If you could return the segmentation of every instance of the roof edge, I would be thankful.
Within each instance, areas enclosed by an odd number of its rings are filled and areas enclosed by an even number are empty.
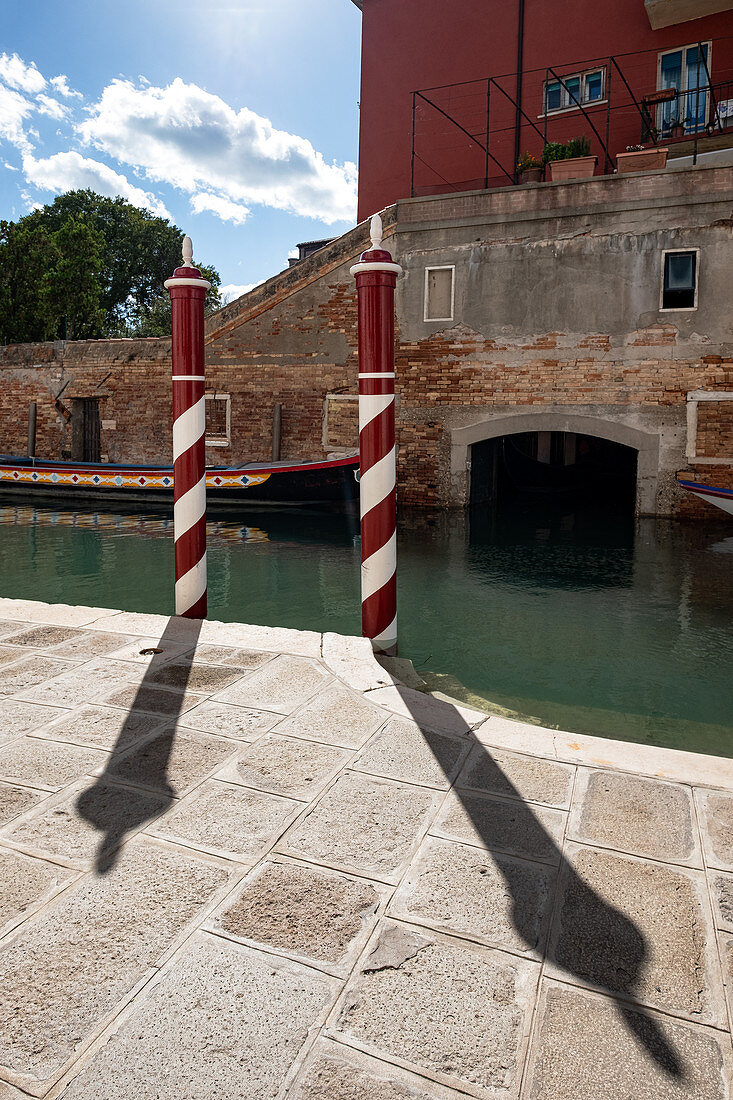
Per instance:
[[[363,0],[352,0],[352,1],[357,7],[361,11],[363,11]]]

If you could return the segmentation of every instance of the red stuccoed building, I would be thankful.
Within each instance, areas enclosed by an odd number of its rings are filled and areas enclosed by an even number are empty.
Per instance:
[[[726,148],[733,143],[733,3],[725,0],[444,0],[353,0],[363,13],[359,197],[359,220],[401,198],[505,186],[517,181],[517,159],[525,150],[541,157],[545,143],[586,136],[597,159],[596,174],[611,174],[618,154],[631,145],[662,144],[679,163],[726,162]]]

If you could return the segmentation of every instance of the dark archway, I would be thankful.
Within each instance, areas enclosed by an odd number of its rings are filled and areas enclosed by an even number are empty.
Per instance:
[[[635,509],[637,482],[637,451],[627,445],[592,435],[559,431],[534,431],[513,433],[477,442],[471,447],[470,502],[472,507],[510,505],[531,498],[545,508],[552,505],[599,508],[607,506],[633,513]]]
[[[455,503],[471,504],[474,457],[479,467],[475,476],[474,488],[482,478],[481,466],[484,462],[483,481],[489,474],[491,447],[480,448],[482,444],[505,437],[532,434],[545,436],[543,447],[547,448],[546,438],[562,434],[619,444],[636,453],[636,477],[635,510],[638,515],[656,515],[658,510],[660,440],[657,433],[645,431],[636,426],[637,418],[630,414],[627,422],[607,419],[578,410],[557,408],[551,409],[538,409],[531,412],[487,417],[467,426],[451,430],[451,493]],[[550,454],[554,444],[549,438]],[[600,458],[601,450],[597,449],[596,453]]]

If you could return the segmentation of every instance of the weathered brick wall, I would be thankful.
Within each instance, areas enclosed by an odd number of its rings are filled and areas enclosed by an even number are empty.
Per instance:
[[[37,456],[53,458],[69,457],[71,442],[70,416],[72,399],[99,396],[102,425],[101,452],[111,461],[155,462],[169,459],[172,451],[170,396],[170,341],[154,339],[134,340],[62,342],[0,347],[0,452],[26,453],[28,408],[31,401],[37,402]]]
[[[733,461],[733,399],[722,401],[705,401],[698,404],[697,415],[696,455],[700,457],[708,457],[729,456]]]
[[[651,309],[635,309],[629,288],[612,279],[613,267],[634,251],[651,216],[643,204],[656,201],[654,250],[664,244],[663,218],[672,222],[672,246],[679,245],[682,221],[694,240],[707,232],[715,258],[731,235],[713,203],[704,209],[709,222],[696,228],[691,203],[694,186],[703,178],[713,198],[731,188],[730,173],[710,172],[701,176],[675,172],[665,176],[605,180],[413,201],[385,212],[388,243],[407,270],[399,294],[396,358],[398,403],[399,491],[402,504],[443,505],[451,502],[451,432],[486,417],[571,406],[610,418],[634,417],[645,430],[661,433],[668,480],[664,507],[685,515],[706,514],[708,508],[673,487],[674,471],[695,480],[727,484],[733,473],[728,465],[685,464],[686,400],[691,390],[733,391],[733,357],[702,313],[684,322]],[[340,400],[357,394],[356,295],[349,268],[369,241],[361,225],[320,252],[265,283],[207,320],[207,391],[231,395],[231,444],[207,450],[207,462],[225,464],[270,458],[274,405],[282,405],[282,458],[317,459],[332,451],[358,445],[356,401]],[[0,349],[0,451],[25,451],[27,402],[38,401],[38,456],[61,457],[71,441],[62,403],[74,396],[101,396],[103,454],[113,461],[170,461],[170,344],[165,339],[51,344]],[[549,256],[562,258],[554,284],[543,282],[540,294],[561,304],[554,312],[569,323],[550,327],[487,324],[480,319],[481,288],[474,275],[483,265],[495,285],[503,276],[496,242],[527,269],[525,281],[533,292]],[[474,245],[454,236],[450,244],[468,271],[465,300],[472,305],[453,323],[430,332],[422,322],[420,279],[438,216],[464,228]],[[699,403],[698,454],[704,457],[731,456],[733,404]],[[594,270],[596,253],[603,256],[600,307],[592,317],[577,306],[584,263]],[[630,324],[604,325],[607,314],[620,298]],[[536,228],[536,218],[554,209],[559,219]],[[705,278],[715,284],[715,273],[706,257]],[[570,227],[559,221],[563,210],[569,211]],[[667,210],[673,198],[682,202],[680,210]],[[621,211],[607,211],[612,198]],[[520,237],[531,230],[537,241]],[[589,226],[600,235],[595,245]],[[563,288],[561,278],[576,280]]]

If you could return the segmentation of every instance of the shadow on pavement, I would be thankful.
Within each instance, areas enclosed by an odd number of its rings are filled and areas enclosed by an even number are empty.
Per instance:
[[[552,918],[555,923],[562,913],[561,928],[545,928],[543,941],[538,942],[538,915],[526,898],[526,874],[508,859],[494,860],[512,898],[512,920],[516,931],[530,950],[602,993],[632,1000],[648,953],[644,935],[629,917],[603,898],[580,877],[509,778],[493,759],[489,749],[479,741],[456,707],[444,702],[463,727],[457,731],[467,737],[476,761],[487,781],[484,795],[513,798],[512,809],[524,850],[540,853],[543,861],[554,862],[557,867],[557,894]],[[658,1065],[671,1077],[681,1082],[686,1076],[683,1064],[653,1018],[637,1002],[628,1005],[616,1000],[616,1006],[625,1024]],[[451,787],[490,855],[498,848],[506,850],[506,834],[498,820],[492,821],[489,814],[479,812],[481,792],[459,788],[455,781]],[[417,725],[428,728],[423,711],[425,696],[400,687],[400,696]],[[431,747],[431,751],[450,778],[438,752]]]
[[[150,663],[138,688],[105,769],[92,786],[78,797],[76,808],[80,815],[103,834],[96,854],[95,869],[98,874],[108,874],[117,860],[120,846],[126,834],[139,828],[162,813],[173,801],[175,793],[169,782],[167,772],[179,718],[192,665],[193,655],[201,630],[201,622],[197,620],[186,621],[185,627],[179,619],[169,621],[155,648],[161,651],[159,660]],[[165,692],[165,699],[171,703],[158,717],[167,727],[157,732],[152,739],[146,736],[141,739],[135,718],[137,712],[148,709],[145,697],[149,691],[160,689],[156,674],[172,659],[182,671],[176,692]],[[146,788],[155,788],[148,793],[119,785],[114,781],[128,778],[133,782],[142,782]],[[120,761],[119,754],[132,741],[137,741],[137,746]],[[181,644],[191,648],[179,655],[178,650]],[[175,657],[165,657],[175,644]]]

